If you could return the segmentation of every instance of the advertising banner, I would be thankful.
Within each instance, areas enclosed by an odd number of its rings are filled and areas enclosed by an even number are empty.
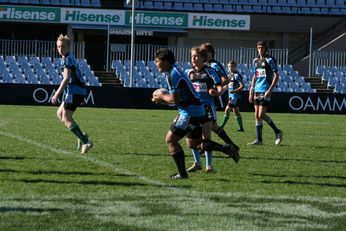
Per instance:
[[[37,7],[15,6],[8,6],[0,5],[0,21],[17,21],[48,23],[60,23],[60,8]]]
[[[125,11],[119,10],[99,10],[95,9],[69,8],[62,8],[61,11],[61,21],[62,23],[71,24],[84,24],[109,25],[107,24],[114,25],[124,25],[124,15]]]
[[[213,14],[193,13],[189,13],[189,23],[188,28],[202,29],[233,30],[250,30],[250,16],[248,15],[243,15],[221,14]]]
[[[157,12],[137,11],[135,14],[135,20],[136,26],[151,27],[155,27],[176,28],[187,28],[188,26],[188,14],[186,13],[181,13],[163,12],[165,13]],[[125,19],[126,17],[125,24],[127,26],[131,26],[132,15],[132,11],[126,11]]]
[[[327,94],[305,93],[282,93],[274,92],[268,110],[270,112],[286,113],[337,114],[346,114],[346,95],[340,94]],[[117,88],[104,86],[102,87],[88,87],[85,102],[86,106],[91,107],[122,108],[131,108],[150,109],[162,107],[150,102],[154,89],[142,88],[127,88],[121,87]],[[27,105],[51,105],[50,101],[58,86],[50,85],[18,84],[0,84],[0,104]],[[248,92],[244,91],[239,103],[241,112],[254,112],[254,106],[248,102]],[[222,96],[223,101],[223,105],[227,105],[227,93]],[[224,111],[220,106],[218,110]],[[166,107],[168,109],[173,107]]]

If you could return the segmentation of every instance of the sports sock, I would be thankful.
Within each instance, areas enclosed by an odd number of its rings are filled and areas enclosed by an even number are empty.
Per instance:
[[[257,136],[257,140],[262,142],[262,133],[263,125],[262,121],[256,121],[256,128]]]
[[[184,151],[182,150],[179,151],[175,153],[172,153],[172,157],[174,160],[179,173],[182,176],[188,176],[186,169],[185,162],[185,160]]]
[[[217,151],[224,152],[225,150],[225,148],[220,144],[208,139],[206,139],[202,141],[202,151]]]
[[[274,130],[275,134],[279,133],[280,131],[276,126],[272,120],[268,115],[264,115],[266,116],[263,118],[270,127]]]
[[[216,133],[225,143],[234,145],[235,147],[239,147],[233,143],[233,142],[224,130],[223,128],[222,130],[221,126],[216,132]]]
[[[200,157],[200,153],[198,149],[191,149],[194,160],[194,164],[195,163],[200,166],[202,166],[201,160]]]
[[[242,119],[241,115],[237,116],[236,115],[236,120],[238,124],[239,130],[244,130],[243,126]]]
[[[69,128],[71,132],[79,138],[83,144],[86,144],[88,142],[88,138],[83,134],[79,127],[76,123],[72,123],[74,124]]]
[[[213,165],[212,164],[212,152],[210,151],[206,151],[205,154],[206,163],[206,167]]]
[[[219,126],[223,129],[226,124],[228,121],[230,116],[226,114],[224,114],[223,120],[221,125]]]

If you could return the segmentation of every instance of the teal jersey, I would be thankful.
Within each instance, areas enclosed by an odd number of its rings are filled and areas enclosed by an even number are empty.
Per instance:
[[[69,94],[73,94],[86,95],[85,81],[79,68],[75,57],[70,53],[68,53],[65,57],[64,64],[64,68],[68,68],[71,72],[70,76],[70,80],[67,86],[67,93]]]
[[[266,55],[262,60],[258,57],[254,59],[253,64],[254,72],[256,77],[255,88],[255,92],[263,93],[267,91],[269,88],[273,80],[274,72],[277,72],[277,66],[276,61],[272,56]]]
[[[233,72],[235,73],[230,73],[228,76],[229,81],[228,85],[229,99],[235,99],[240,98],[240,93],[231,93],[231,91],[233,91],[240,87],[240,84],[243,83],[243,78],[241,74],[237,71]]]
[[[169,92],[171,94],[179,93],[180,97],[180,102],[176,104],[180,114],[185,116],[194,117],[201,117],[205,115],[205,111],[204,107],[199,99],[197,94],[193,87],[192,83],[181,69],[174,65],[172,67],[166,78]]]

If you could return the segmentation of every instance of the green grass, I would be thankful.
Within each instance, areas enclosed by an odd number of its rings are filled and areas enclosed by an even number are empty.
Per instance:
[[[346,230],[346,124],[344,115],[268,114],[284,132],[284,139],[281,146],[275,147],[273,131],[265,123],[263,134],[264,146],[249,147],[245,144],[255,139],[254,113],[243,113],[245,133],[236,132],[235,120],[232,116],[226,127],[226,131],[241,148],[241,159],[238,165],[221,153],[214,153],[213,164],[217,171],[214,175],[201,172],[190,174],[189,180],[177,181],[168,178],[176,170],[163,139],[177,111],[136,110],[81,108],[76,112],[75,119],[83,130],[88,132],[96,145],[87,156],[81,156],[75,149],[76,139],[56,118],[56,107],[0,106],[0,230],[8,231],[15,230],[186,230]],[[193,162],[191,154],[182,140],[188,166]],[[213,139],[222,142],[214,134]],[[223,115],[219,112],[220,121]]]

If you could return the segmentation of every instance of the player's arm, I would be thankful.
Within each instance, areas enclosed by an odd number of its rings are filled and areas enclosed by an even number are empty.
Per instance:
[[[272,92],[274,89],[279,79],[278,73],[276,72],[274,72],[273,76],[273,80],[269,88],[265,94],[267,95],[265,96],[269,96],[273,93]]]
[[[255,86],[256,78],[256,76],[255,73],[252,79],[251,84],[249,91],[249,99],[248,99],[251,104],[253,102],[253,98]]]
[[[67,85],[69,83],[70,79],[71,70],[67,68],[64,68],[63,77],[63,78],[62,82],[61,82],[59,87],[51,99],[52,104],[56,104],[58,100],[58,98],[63,91]]]

